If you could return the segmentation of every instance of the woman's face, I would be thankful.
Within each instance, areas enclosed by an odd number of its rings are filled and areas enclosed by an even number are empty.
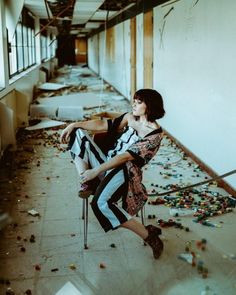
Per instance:
[[[144,116],[146,113],[146,108],[147,108],[145,103],[142,101],[138,99],[134,99],[136,100],[133,100],[132,107],[133,115],[136,116]]]

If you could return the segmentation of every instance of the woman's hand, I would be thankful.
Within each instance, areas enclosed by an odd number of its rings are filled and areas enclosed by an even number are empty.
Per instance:
[[[89,181],[95,178],[99,175],[98,169],[94,168],[93,169],[89,169],[84,172],[80,174],[82,184],[83,183]]]
[[[75,127],[75,123],[72,123],[70,124],[63,130],[61,135],[60,138],[60,142],[63,143],[67,143],[69,139],[71,133]]]

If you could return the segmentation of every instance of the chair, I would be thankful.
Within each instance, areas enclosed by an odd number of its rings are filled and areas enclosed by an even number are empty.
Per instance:
[[[84,226],[84,249],[88,249],[88,243],[87,245],[88,235],[88,207],[89,203],[88,201],[90,196],[89,196],[85,198],[82,198],[83,202],[82,207],[82,218],[84,221],[83,228]],[[93,138],[96,144],[103,150],[104,148],[104,140],[107,134],[106,132],[102,133],[97,133],[93,135]],[[145,210],[144,206],[141,210],[141,220],[143,225],[145,225]],[[79,197],[81,198],[80,195]]]

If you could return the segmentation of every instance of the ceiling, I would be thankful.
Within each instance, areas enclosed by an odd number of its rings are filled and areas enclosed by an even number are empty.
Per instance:
[[[41,24],[43,29],[47,27],[47,25],[57,27],[58,33],[62,35],[65,34],[71,34],[80,37],[85,37],[101,26],[126,10],[137,4],[140,0],[68,0],[25,0],[24,5],[35,15],[39,16]]]

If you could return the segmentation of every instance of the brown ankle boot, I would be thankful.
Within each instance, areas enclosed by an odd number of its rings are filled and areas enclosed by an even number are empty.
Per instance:
[[[160,235],[162,234],[162,232],[161,228],[155,226],[150,224],[150,225],[145,226],[145,227],[148,231],[149,234],[153,234]]]
[[[158,228],[154,226],[150,225],[148,226],[146,226],[146,228],[148,231],[148,237],[145,239],[143,240],[152,248],[153,252],[153,255],[155,259],[158,259],[162,253],[163,252],[163,248],[164,246],[162,241],[159,237],[159,236],[161,233],[161,229]]]

